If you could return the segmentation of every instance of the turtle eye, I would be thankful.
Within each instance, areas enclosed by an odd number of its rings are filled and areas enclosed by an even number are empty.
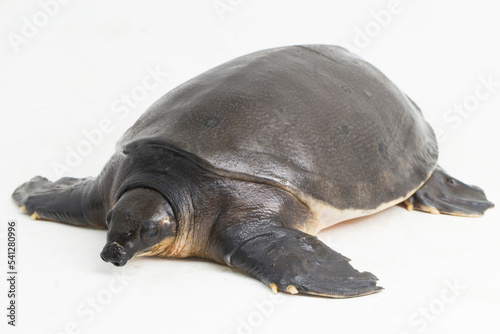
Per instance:
[[[144,243],[150,243],[154,241],[159,236],[160,232],[160,228],[157,223],[158,222],[152,221],[146,221],[141,228],[141,239],[142,239]]]

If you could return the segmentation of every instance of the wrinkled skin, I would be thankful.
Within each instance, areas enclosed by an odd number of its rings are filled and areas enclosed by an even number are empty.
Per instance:
[[[166,200],[154,190],[143,188],[138,188],[125,193],[108,213],[106,217],[106,223],[108,227],[107,242],[102,251],[101,257],[104,261],[112,263],[117,266],[122,266],[135,255],[147,254],[154,252],[152,247],[162,243],[166,249],[176,235],[176,221],[172,209]]]

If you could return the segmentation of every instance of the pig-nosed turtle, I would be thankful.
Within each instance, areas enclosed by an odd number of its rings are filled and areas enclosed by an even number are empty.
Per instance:
[[[97,178],[78,179],[66,177],[54,182],[38,176],[18,187],[12,195],[15,200],[31,217],[65,222],[74,225],[90,225],[108,228],[107,241],[101,254],[103,260],[121,266],[135,255],[153,255],[165,257],[199,257],[236,267],[260,280],[273,290],[333,297],[350,297],[373,293],[380,289],[373,274],[358,271],[351,267],[347,258],[329,248],[314,236],[319,231],[341,221],[374,213],[402,202],[410,209],[464,216],[479,216],[492,206],[480,188],[467,185],[451,177],[437,165],[438,149],[434,134],[418,107],[374,66],[340,47],[321,45],[308,45],[275,48],[243,56],[216,67],[177,87],[154,103],[124,135],[117,145],[117,150]]]

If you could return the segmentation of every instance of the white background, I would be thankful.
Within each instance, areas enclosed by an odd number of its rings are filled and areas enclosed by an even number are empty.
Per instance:
[[[341,224],[319,233],[319,237],[334,249],[350,257],[355,268],[375,272],[385,290],[377,294],[358,298],[339,300],[280,294],[273,298],[269,289],[258,281],[223,266],[199,260],[134,259],[122,269],[113,268],[98,257],[105,240],[105,232],[79,228],[51,222],[34,221],[20,212],[9,196],[16,186],[38,174],[57,179],[54,164],[64,164],[69,151],[87,140],[83,132],[98,128],[101,121],[108,119],[112,127],[66,175],[80,177],[97,174],[114,151],[114,143],[150,104],[170,89],[209,68],[243,54],[274,46],[317,43],[345,45],[378,67],[419,104],[429,122],[442,132],[440,143],[440,165],[462,181],[483,186],[490,200],[500,205],[499,113],[500,109],[500,59],[498,10],[491,1],[422,0],[378,1],[242,1],[238,0],[170,1],[73,1],[52,8],[53,16],[43,23],[43,9],[38,1],[0,0],[0,44],[1,140],[0,151],[2,246],[0,250],[0,267],[6,272],[5,232],[8,219],[17,219],[19,239],[18,327],[6,326],[7,280],[0,279],[2,329],[9,327],[9,333],[130,333],[149,332],[182,333],[269,333],[286,332],[391,333],[498,332],[500,327],[499,208],[478,219],[429,215],[394,207],[376,215]],[[124,116],[122,96],[141,91],[142,80],[155,68],[168,73],[155,89],[148,90]],[[14,36],[25,38],[20,45],[10,43]],[[39,24],[36,32],[27,28],[28,22]],[[497,86],[484,87],[483,80],[495,81]],[[127,276],[117,281],[113,273]],[[461,115],[456,106],[466,105]],[[97,297],[94,310],[90,303]]]

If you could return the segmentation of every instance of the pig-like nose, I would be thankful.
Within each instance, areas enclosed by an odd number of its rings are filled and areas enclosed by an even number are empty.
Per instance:
[[[116,266],[122,266],[126,264],[128,260],[127,252],[125,251],[124,247],[114,241],[113,243],[106,244],[101,253],[101,257],[105,262],[109,262]]]

